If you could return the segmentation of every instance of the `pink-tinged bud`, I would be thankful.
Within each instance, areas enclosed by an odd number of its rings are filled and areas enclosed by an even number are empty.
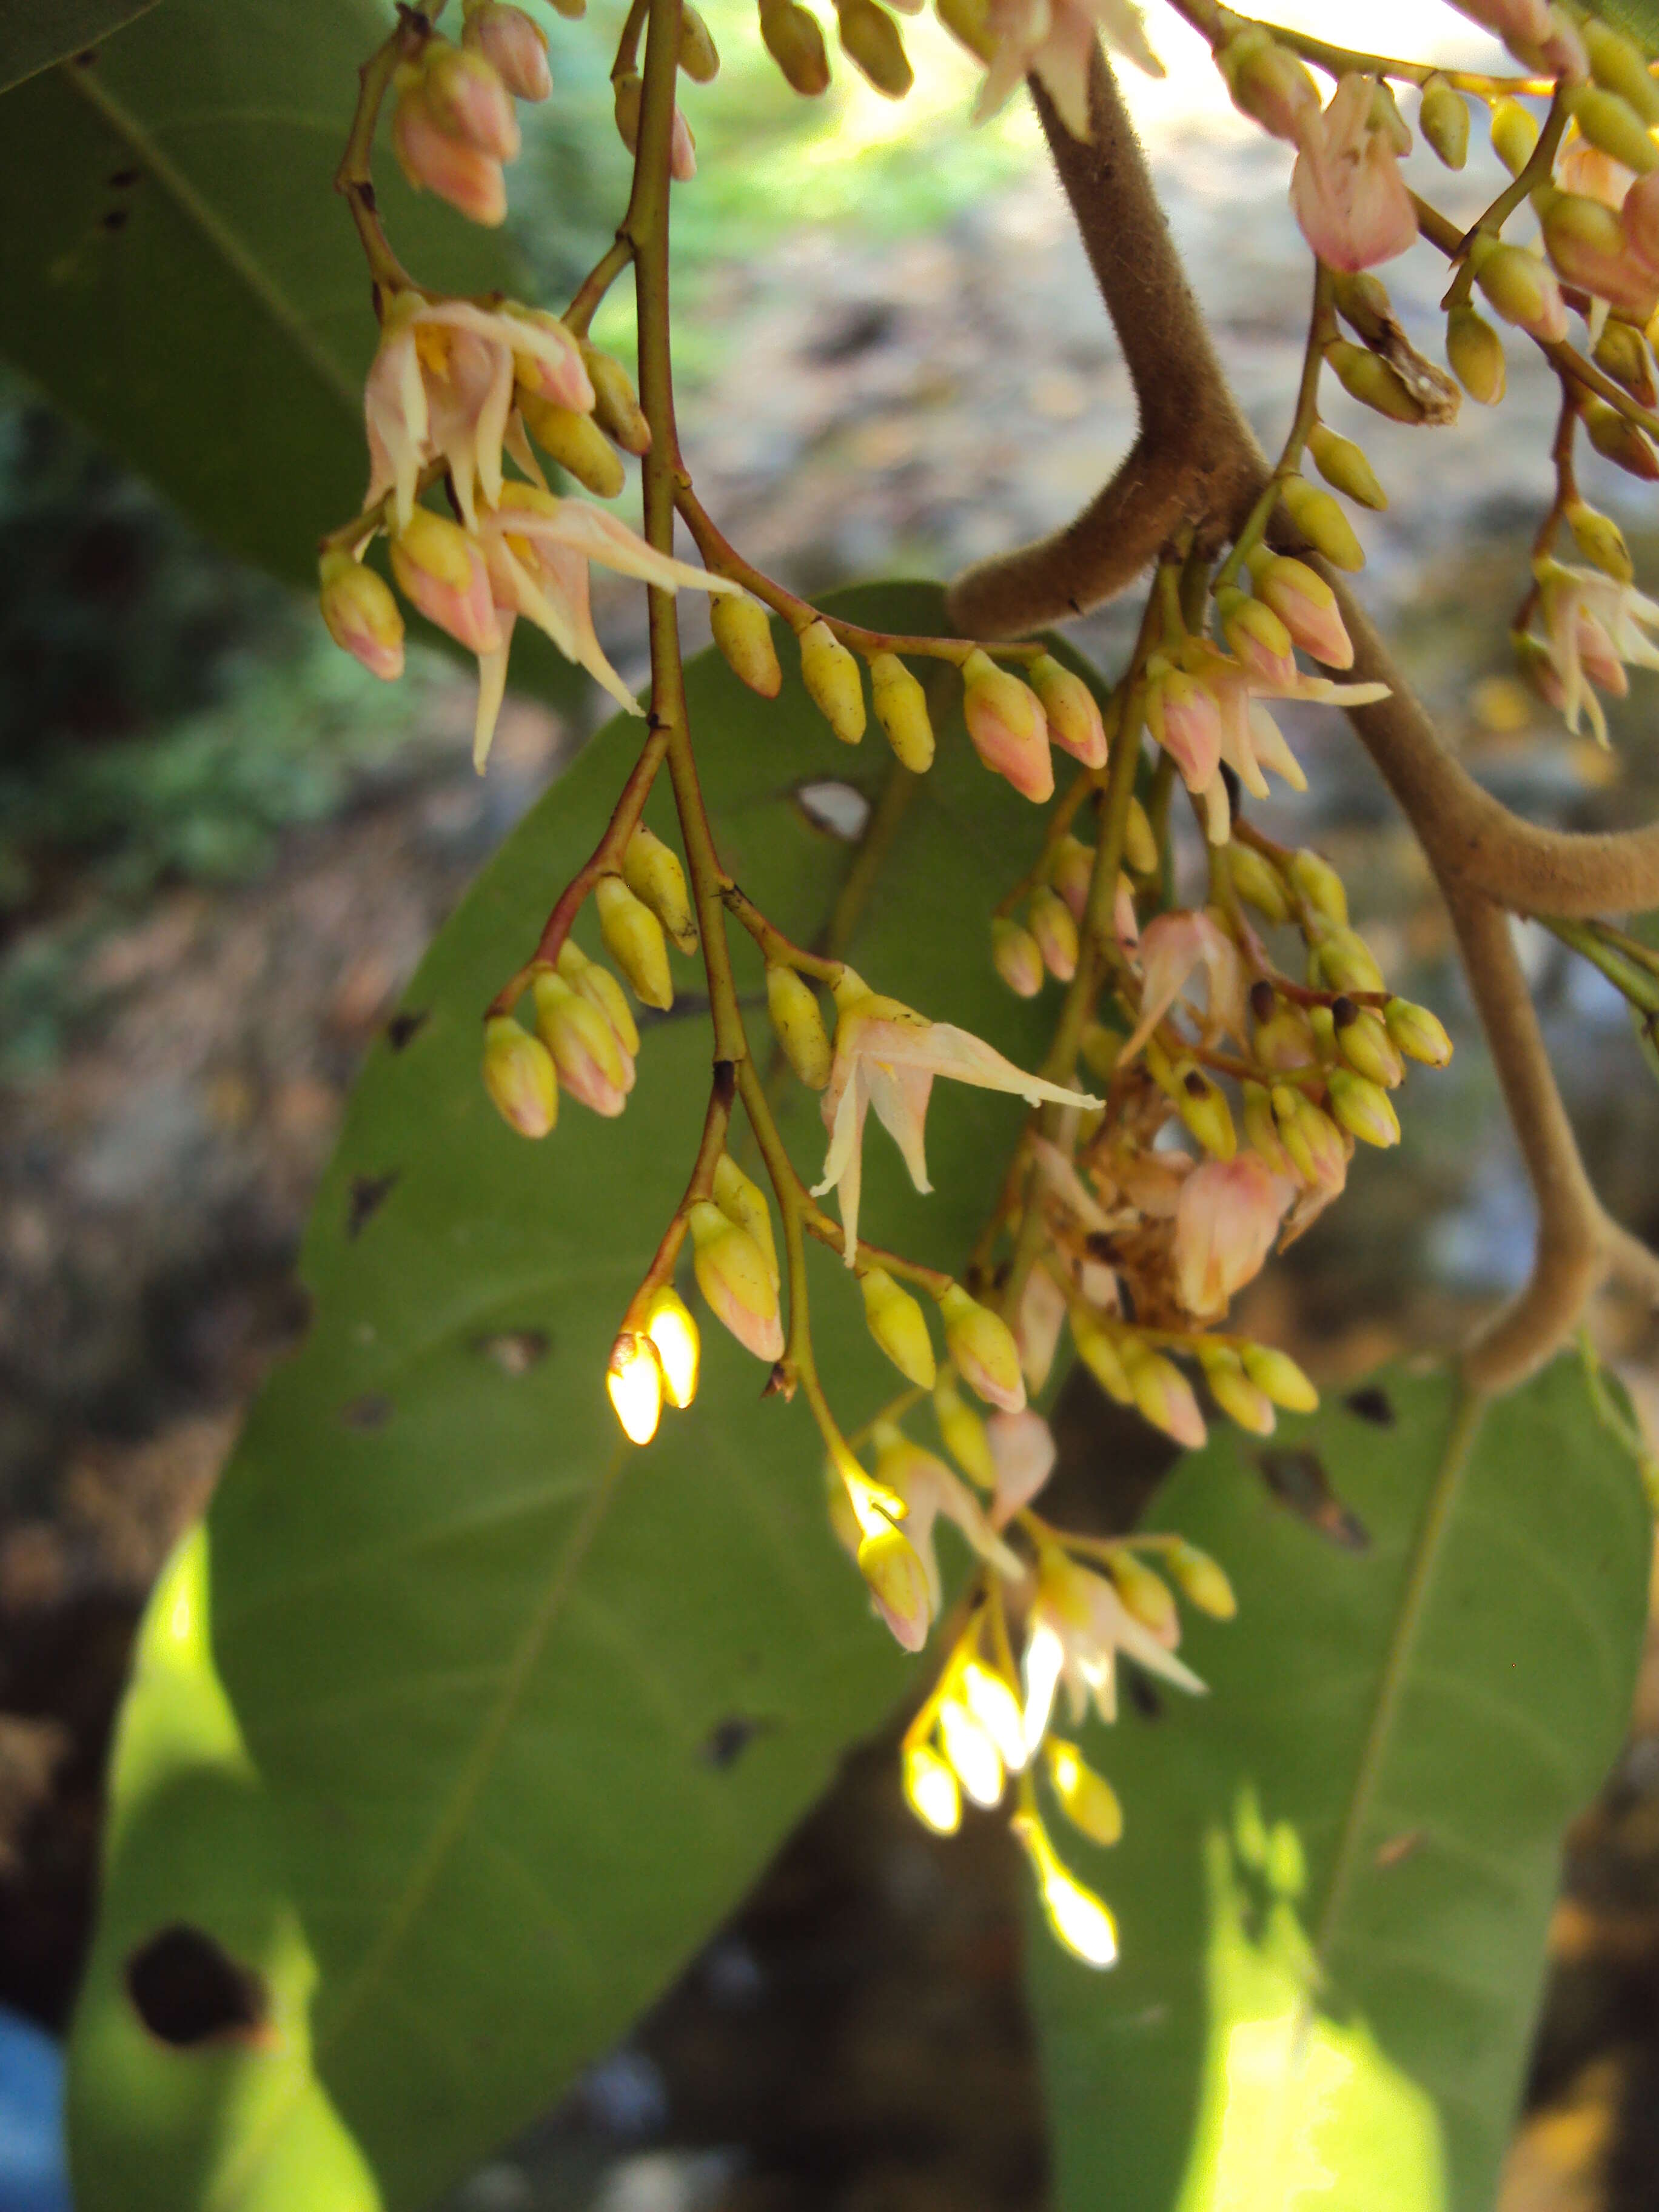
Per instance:
[[[1625,199],[1620,212],[1621,226],[1632,251],[1645,264],[1659,269],[1659,170],[1655,170],[1634,182]]]
[[[549,1133],[556,1123],[557,1085],[554,1063],[544,1045],[510,1016],[496,1016],[486,1022],[483,1068],[484,1083],[489,1097],[510,1127],[526,1137],[538,1139]]]
[[[1547,0],[1455,0],[1461,12],[1484,26],[1507,44],[1538,47],[1552,35],[1553,27]]]
[[[1260,1272],[1295,1191],[1291,1184],[1273,1172],[1255,1152],[1246,1151],[1226,1161],[1211,1159],[1200,1164],[1184,1180],[1177,1200],[1173,1255],[1181,1304],[1195,1317],[1209,1319],[1224,1314],[1232,1296]]]
[[[624,992],[614,975],[602,963],[589,959],[571,939],[568,939],[557,955],[557,975],[597,1009],[611,1029],[627,1061],[631,1062],[641,1048],[639,1033]],[[626,1087],[633,1087],[631,1073]]]
[[[1054,779],[1046,715],[1037,693],[995,663],[981,650],[975,648],[963,663],[965,721],[971,742],[985,767],[1005,777],[1020,794],[1039,804],[1053,797]]]
[[[480,52],[435,40],[429,45],[421,88],[429,112],[441,131],[499,163],[515,158],[521,146],[519,125],[507,88],[490,61]]]
[[[993,1527],[1001,1529],[1044,1487],[1057,1462],[1057,1446],[1048,1422],[1030,1408],[1016,1413],[1000,1412],[990,1416],[985,1425],[995,1468],[995,1485],[991,1512]]]
[[[1040,1263],[1030,1268],[1013,1319],[1013,1332],[1027,1388],[1038,1393],[1047,1385],[1067,1309],[1065,1292],[1049,1270]]]
[[[393,116],[392,144],[408,184],[416,191],[430,190],[472,222],[484,227],[498,227],[507,214],[507,189],[501,163],[441,129],[428,106],[422,88],[418,84],[400,95]]]
[[[934,1392],[934,1407],[942,1440],[958,1467],[981,1491],[994,1487],[996,1470],[985,1423],[965,1402],[947,1377],[940,1377]]]
[[[394,598],[382,578],[343,551],[333,550],[324,556],[319,565],[321,615],[332,639],[380,678],[395,681],[404,669],[404,623]]]
[[[545,972],[537,976],[532,988],[538,1030],[555,1063],[561,1081],[578,1101],[607,1119],[622,1114],[634,1079],[634,1066],[602,1012],[556,973]]]
[[[1078,924],[1069,906],[1053,889],[1044,885],[1032,895],[1029,908],[1030,928],[1039,949],[1045,969],[1060,981],[1069,981],[1076,971],[1079,949]]]
[[[1223,635],[1229,649],[1249,673],[1277,691],[1294,688],[1298,674],[1294,658],[1294,641],[1282,620],[1267,604],[1233,586],[1216,595]]]
[[[1221,760],[1222,729],[1219,705],[1215,695],[1196,678],[1182,670],[1166,667],[1153,677],[1147,688],[1146,708],[1146,725],[1156,743],[1170,756],[1189,791],[1201,792],[1215,781]]]
[[[1352,665],[1353,650],[1330,586],[1308,565],[1288,556],[1267,555],[1251,565],[1256,595],[1281,621],[1295,643],[1326,665],[1345,671]]]
[[[501,640],[483,552],[478,542],[452,520],[417,506],[403,528],[393,532],[389,542],[391,562],[398,587],[420,612],[473,653],[482,654],[497,650]]]
[[[477,51],[493,66],[507,91],[518,99],[532,102],[545,100],[552,89],[546,34],[526,12],[501,0],[483,0],[484,3],[467,11],[462,36],[464,46]]]
[[[1004,917],[996,917],[992,923],[993,960],[998,974],[1007,987],[1021,998],[1034,998],[1042,988],[1045,971],[1042,951],[1033,934],[1017,922]]]
[[[671,134],[670,167],[672,178],[677,181],[689,181],[695,178],[696,172],[694,137],[682,112],[677,107],[674,112]]]
[[[1188,1449],[1200,1449],[1206,1440],[1206,1429],[1190,1383],[1172,1360],[1130,1335],[1121,1344],[1122,1364],[1138,1409],[1146,1419]]]
[[[888,1524],[860,1538],[856,1561],[883,1620],[901,1646],[908,1651],[919,1651],[925,1644],[931,1622],[931,1599],[925,1567],[920,1555],[898,1528]]]
[[[1547,201],[1542,217],[1543,235],[1551,262],[1562,279],[1644,322],[1652,313],[1659,290],[1659,274],[1631,250],[1620,216],[1598,200],[1584,195],[1562,191]]]
[[[1027,1401],[1018,1347],[1013,1336],[1001,1318],[971,1297],[959,1285],[952,1284],[939,1301],[948,1352],[963,1379],[983,1399],[1009,1413],[1022,1411]]]
[[[1499,242],[1483,253],[1477,246],[1471,258],[1479,287],[1499,314],[1542,343],[1558,343],[1567,335],[1567,314],[1555,276],[1540,258],[1521,247]]]
[[[1305,126],[1320,114],[1320,96],[1316,82],[1303,61],[1260,25],[1249,25],[1216,49],[1215,59],[1224,77],[1235,105],[1271,134],[1297,144]]]
[[[1048,881],[1060,895],[1075,921],[1082,923],[1092,879],[1095,850],[1068,833],[1056,841],[1043,866]]]
[[[1049,654],[1041,655],[1029,665],[1030,684],[1042,706],[1052,740],[1090,769],[1104,766],[1108,754],[1107,738],[1099,707],[1085,682]]]
[[[1413,204],[1398,167],[1398,152],[1387,109],[1378,118],[1374,103],[1376,81],[1356,74],[1344,75],[1325,111],[1302,122],[1291,189],[1291,206],[1311,250],[1330,268],[1353,274],[1404,252],[1416,240],[1418,228]]]
[[[752,1237],[710,1200],[694,1202],[689,1215],[696,1280],[712,1311],[746,1349],[768,1363],[782,1356],[784,1341],[777,1291],[763,1252]]]
[[[614,115],[618,133],[629,154],[636,153],[642,97],[642,80],[636,70],[630,70],[613,79]],[[670,161],[671,175],[676,181],[688,181],[696,175],[695,142],[681,112],[675,107],[671,137]]]

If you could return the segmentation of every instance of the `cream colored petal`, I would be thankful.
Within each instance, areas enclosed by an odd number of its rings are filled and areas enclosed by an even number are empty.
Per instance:
[[[916,1068],[896,1067],[865,1057],[860,1063],[865,1086],[878,1117],[898,1146],[916,1190],[929,1194],[933,1188],[927,1176],[925,1150],[925,1119],[933,1079],[931,1073]]]
[[[473,757],[475,769],[481,775],[484,771],[505,690],[512,629],[515,617],[511,612],[497,611],[501,641],[495,652],[478,656],[479,689],[475,725]]]
[[[562,544],[615,570],[666,590],[683,586],[720,594],[740,591],[732,580],[656,551],[616,516],[580,500],[562,499],[550,514],[530,511],[514,514],[513,527],[534,542]]]

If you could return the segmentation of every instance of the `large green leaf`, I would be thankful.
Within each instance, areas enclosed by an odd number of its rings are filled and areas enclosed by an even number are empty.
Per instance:
[[[1225,1562],[1240,1598],[1236,1623],[1194,1625],[1189,1655],[1213,1691],[1202,1703],[1168,1702],[1156,1722],[1130,1711],[1097,1749],[1125,1797],[1128,1832],[1115,1854],[1075,1853],[1117,1907],[1124,1958],[1104,1978],[1035,1943],[1032,1960],[1062,2212],[1485,2212],[1522,2084],[1565,1826],[1601,1781],[1621,1738],[1639,1652],[1651,1532],[1634,1456],[1604,1380],[1569,1356],[1466,1430],[1448,1376],[1391,1370],[1348,1404],[1335,1401],[1264,1448],[1228,1433],[1183,1462],[1156,1504],[1155,1525],[1176,1528]],[[1313,1495],[1318,1473],[1309,1453],[1370,1540],[1336,1545],[1280,1498]]]
[[[356,2212],[308,2173],[302,2130],[336,2112],[374,2165],[389,2206],[411,2206],[548,2099],[651,1997],[734,1901],[823,1785],[842,1747],[874,1725],[908,1677],[826,1525],[820,1455],[805,1407],[758,1401],[763,1370],[708,1322],[702,1394],[641,1453],[621,1443],[602,1387],[609,1341],[687,1176],[708,1095],[709,1035],[693,1003],[646,1030],[639,1085],[621,1122],[600,1122],[567,1101],[556,1135],[537,1146],[509,1135],[478,1084],[479,1013],[601,827],[642,726],[614,722],[510,841],[442,933],[359,1086],[301,1257],[316,1311],[306,1345],[260,1401],[209,1519],[213,1647],[284,1876],[258,1926],[297,1924],[319,1976],[308,2021],[322,2091],[301,2071],[280,2097],[252,2087],[289,2055],[266,2045],[214,2053],[214,2094],[199,2090],[204,2054],[154,2045],[133,2016],[123,1964],[164,1924],[186,1922],[245,1959],[247,1926],[191,1856],[128,1846],[167,1827],[143,1759],[122,1759],[108,1897],[74,2043],[74,2152],[80,2212],[242,2212],[283,2198],[316,2212]],[[883,988],[1035,1057],[1048,1016],[1000,991],[984,952],[985,886],[1013,879],[1038,849],[1041,817],[975,763],[956,720],[930,776],[913,781],[848,950]],[[853,862],[850,848],[813,827],[793,793],[800,778],[837,776],[874,797],[894,773],[876,733],[854,754],[836,746],[793,677],[777,704],[757,702],[709,654],[690,671],[691,708],[726,860],[778,924],[802,941],[821,933]],[[906,1250],[958,1264],[1018,1121],[1016,1101],[941,1085],[929,1134],[936,1197],[911,1193],[884,1138],[870,1143],[866,1220]],[[814,1253],[815,1338],[829,1386],[850,1422],[865,1419],[892,1388],[845,1268]],[[860,618],[920,631],[943,621],[937,590],[896,586],[842,595]],[[816,1101],[793,1088],[784,1122],[803,1168],[822,1158]],[[145,1676],[133,1692],[125,1731],[145,1741],[158,1688]]]
[[[60,61],[89,52],[100,41],[156,3],[156,0],[11,0],[0,17],[0,93]]]

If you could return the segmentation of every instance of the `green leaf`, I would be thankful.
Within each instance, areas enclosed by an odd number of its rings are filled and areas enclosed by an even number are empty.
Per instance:
[[[413,2206],[556,2094],[653,1996],[729,1909],[824,1784],[842,1747],[872,1727],[915,1673],[870,1614],[860,1581],[828,1531],[820,1448],[805,1405],[759,1400],[764,1373],[705,1314],[702,1391],[641,1453],[622,1443],[602,1382],[616,1325],[684,1187],[708,1098],[710,1038],[695,998],[645,1027],[638,1085],[620,1122],[600,1122],[567,1099],[554,1137],[526,1145],[500,1123],[479,1085],[480,1013],[603,827],[642,725],[617,720],[518,830],[440,937],[360,1084],[301,1255],[316,1310],[306,1344],[260,1400],[210,1516],[214,1650],[284,1872],[268,1913],[295,1912],[319,1974],[309,2020],[322,2095],[367,2154],[390,2207]],[[983,922],[986,884],[1012,882],[1040,849],[1041,817],[974,761],[953,706],[927,778],[900,778],[875,730],[857,752],[836,746],[792,674],[778,702],[755,700],[711,653],[690,669],[690,708],[721,854],[748,891],[799,942],[818,939],[848,884],[854,851],[812,826],[794,793],[802,779],[830,779],[882,805],[883,864],[859,893],[848,953],[873,982],[1035,1064],[1052,1011],[1012,1001],[992,976]],[[128,1851],[149,1784],[124,1763],[106,1908],[74,2039],[78,2212],[242,2212],[294,2179],[306,2096],[274,2097],[256,2085],[283,2054],[256,2046],[223,2059],[222,2094],[163,2099],[157,2075],[193,2076],[200,2054],[150,2052],[122,1976],[133,1942],[174,1921],[232,1936],[198,1868]],[[1018,1101],[941,1084],[928,1133],[936,1196],[911,1192],[890,1144],[872,1132],[864,1200],[872,1231],[936,1264],[960,1264],[1019,1123]],[[828,1388],[848,1425],[865,1420],[897,1387],[867,1335],[854,1280],[833,1254],[813,1252],[814,1337]],[[933,587],[887,586],[838,596],[837,608],[906,632],[937,630],[943,599]],[[815,1098],[787,1085],[783,1123],[799,1165],[814,1175],[825,1142]],[[141,1679],[125,1725],[140,1732],[161,1689]],[[343,2212],[354,2202],[316,2185],[287,2201]],[[739,984],[757,1007],[761,966],[741,939]],[[649,818],[674,836],[665,790]]]
[[[1115,1906],[1123,1956],[1112,1974],[1095,1977],[1039,1940],[1031,1957],[1062,2212],[1272,2212],[1329,2203],[1348,2212],[1482,2212],[1491,2203],[1522,2077],[1565,1825],[1601,1782],[1622,1737],[1641,1642],[1651,1533],[1629,1429],[1601,1379],[1574,1355],[1465,1425],[1449,1377],[1394,1369],[1261,1446],[1228,1432],[1183,1462],[1157,1502],[1153,1526],[1176,1528],[1224,1562],[1239,1595],[1236,1622],[1195,1622],[1182,1648],[1212,1692],[1200,1703],[1167,1697],[1155,1722],[1129,1708],[1093,1752],[1123,1796],[1127,1832],[1110,1856],[1063,1841],[1069,1859]],[[1320,1469],[1370,1541],[1346,1547],[1280,1500],[1316,1498]]]
[[[55,64],[90,50],[100,41],[155,5],[157,0],[35,0],[32,7],[24,0],[13,0],[0,21],[0,93]]]

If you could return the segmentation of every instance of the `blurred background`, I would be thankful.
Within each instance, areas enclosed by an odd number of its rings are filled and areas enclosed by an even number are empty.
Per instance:
[[[137,1611],[173,1537],[204,1504],[251,1396],[296,1325],[294,1249],[360,1055],[471,876],[592,726],[512,703],[484,782],[470,769],[471,688],[448,660],[416,652],[404,684],[381,688],[331,647],[308,605],[227,561],[18,380],[0,382],[0,2212],[63,2207],[53,2136],[54,2057],[88,1935],[103,1757]],[[938,576],[1057,523],[1109,473],[1133,432],[1128,382],[1024,104],[971,131],[974,68],[929,18],[906,24],[918,87],[891,105],[842,66],[820,102],[787,94],[739,0],[712,0],[721,78],[684,92],[702,167],[676,194],[678,349],[684,447],[705,502],[750,558],[805,592],[879,574]],[[1005,1832],[985,1820],[942,1845],[902,1814],[886,1747],[862,1752],[740,1914],[629,2044],[453,2198],[451,2212],[1012,2212],[1044,2202],[1042,2112],[1018,1984],[1019,1906]],[[1636,675],[1609,753],[1570,738],[1513,678],[1505,636],[1548,476],[1555,387],[1515,343],[1509,403],[1441,432],[1407,431],[1340,404],[1331,419],[1365,444],[1395,504],[1365,526],[1365,592],[1464,757],[1512,805],[1574,826],[1647,819],[1659,802],[1653,678]],[[1546,2018],[1503,2212],[1659,2207],[1659,1655],[1646,1670],[1623,1764],[1572,1838]],[[1401,1347],[1443,1344],[1526,1272],[1531,1209],[1481,1054],[1463,1048],[1446,1077],[1414,1085],[1401,1150],[1358,1162],[1345,1203],[1254,1291],[1247,1322],[1336,1383]],[[1285,199],[1290,156],[1233,114],[1199,41],[1161,11],[1151,25],[1170,76],[1126,86],[1226,362],[1266,442],[1283,436],[1300,359],[1308,270]],[[1474,1043],[1424,867],[1343,724],[1329,714],[1292,727],[1312,791],[1263,815],[1264,827],[1330,853],[1390,974]],[[555,99],[527,121],[512,221],[538,299],[558,305],[609,239],[627,191],[605,79],[620,8],[599,0],[586,24],[554,23]],[[1594,1174],[1622,1219],[1659,1233],[1658,1107],[1619,998],[1539,932],[1524,945]],[[1126,1517],[1159,1471],[1157,1443],[1074,1387],[1062,1410],[1069,1458]],[[1592,456],[1585,491],[1623,524],[1644,581],[1659,583],[1659,505]],[[1480,35],[1430,0],[1388,10],[1396,51],[1480,64]],[[1437,356],[1439,262],[1425,248],[1388,271],[1402,319]],[[1652,1324],[1610,1298],[1595,1328],[1639,1398],[1652,1395]],[[1498,173],[1482,147],[1458,178],[1416,153],[1413,179],[1456,218],[1479,211]],[[629,679],[643,672],[642,602],[613,580],[595,602],[609,651]],[[1076,633],[1109,669],[1127,646],[1127,614],[1109,608]],[[625,350],[631,310],[614,296],[594,335]],[[1313,0],[1283,19],[1321,26]]]

